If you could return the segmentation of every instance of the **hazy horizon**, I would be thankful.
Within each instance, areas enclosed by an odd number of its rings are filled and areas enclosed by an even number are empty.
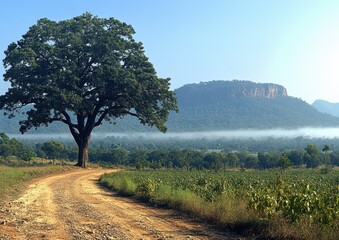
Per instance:
[[[234,130],[212,131],[177,132],[159,133],[161,132],[113,132],[109,133],[105,132],[96,132],[92,133],[91,137],[93,140],[98,139],[102,139],[112,137],[128,139],[135,139],[139,138],[140,140],[145,139],[175,139],[175,138],[184,140],[205,139],[209,140],[218,139],[254,139],[277,138],[295,138],[299,137],[310,138],[326,138],[330,139],[339,138],[339,128],[322,128],[304,127],[306,128],[290,129],[240,129]],[[8,134],[10,138],[40,140],[72,139],[71,133],[49,134],[33,134],[27,133],[23,135],[19,134]]]

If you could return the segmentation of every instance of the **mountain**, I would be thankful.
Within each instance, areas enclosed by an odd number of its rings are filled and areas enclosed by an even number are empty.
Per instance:
[[[289,128],[290,129],[304,127],[339,127],[339,118],[318,111],[312,106],[298,98],[288,96],[287,91],[284,87],[276,84],[266,83],[257,83],[246,81],[232,80],[234,81],[218,81],[202,82],[198,84],[189,84],[177,89],[174,91],[178,99],[179,113],[171,112],[167,124],[169,132],[182,131],[202,131],[215,130],[254,129]],[[115,125],[104,124],[96,129],[96,133],[125,132],[135,132],[156,131],[155,129],[140,125],[136,119],[131,117],[127,117],[123,119],[117,119]],[[0,131],[7,133],[18,133],[18,119],[9,120],[4,117],[0,117]],[[44,127],[38,129],[37,133],[57,133],[68,132],[67,127],[63,124],[57,124],[53,123],[48,128]]]
[[[170,115],[168,125],[170,130],[207,130],[259,128],[261,129],[274,128],[322,127],[328,127],[339,126],[339,118],[338,118],[319,112],[307,103],[297,98],[288,96],[286,89],[280,85],[267,83],[266,84],[235,80],[233,81],[213,81],[187,85],[175,90],[179,104],[179,113]]]
[[[198,84],[189,84],[175,90],[175,92],[179,100],[179,105],[186,106],[206,105],[229,101],[230,99],[234,99],[249,98],[254,97],[268,99],[273,99],[277,97],[283,97],[287,96],[287,90],[282,86],[275,84],[266,83],[266,84],[261,83],[257,83],[246,81],[232,80],[234,81],[220,81],[202,82]]]
[[[334,116],[339,117],[339,103],[331,103],[327,101],[323,100],[317,100],[311,105],[320,112],[329,114]]]

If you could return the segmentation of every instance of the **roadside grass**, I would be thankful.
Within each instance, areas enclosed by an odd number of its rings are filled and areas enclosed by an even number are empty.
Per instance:
[[[0,205],[4,201],[8,199],[8,197],[12,196],[16,194],[21,190],[22,190],[25,185],[28,181],[41,176],[49,174],[67,171],[74,168],[70,166],[53,165],[37,166],[16,167],[12,167],[0,165]]]
[[[3,157],[0,157],[0,166],[17,167],[22,167],[37,166],[56,165],[67,165],[71,166],[75,164],[75,162],[71,162],[67,160],[68,161],[62,160],[54,160],[42,158],[38,158],[38,157],[32,159],[28,161],[26,161],[20,160],[13,156],[9,157],[11,158],[4,159]]]
[[[100,183],[104,186],[112,190],[117,191],[120,196],[124,196],[127,197],[135,195],[135,190],[137,186],[128,176],[118,177],[120,178],[114,178],[114,180],[112,180],[111,175],[107,174],[103,174],[100,179]]]
[[[252,172],[240,173],[242,172],[225,173],[231,175],[230,182],[234,181],[237,182],[236,174],[242,174],[243,186],[246,186],[243,191],[241,184],[237,185],[227,185],[219,196],[212,199],[210,195],[198,194],[207,189],[214,191],[214,186],[220,186],[213,184],[218,180],[212,176],[220,173],[194,173],[179,171],[160,171],[156,172],[128,171],[107,174],[101,175],[100,183],[123,196],[132,196],[140,200],[145,201],[157,206],[173,208],[199,218],[206,221],[214,223],[221,227],[238,233],[247,237],[259,239],[307,239],[311,240],[326,239],[339,239],[339,217],[330,225],[321,225],[310,223],[308,216],[301,216],[298,222],[292,223],[285,219],[282,214],[276,214],[269,218],[261,216],[249,208],[249,197],[247,193],[252,176],[261,175],[265,178],[265,181],[274,181],[275,172]],[[319,171],[300,171],[292,170],[288,173],[291,179],[296,179],[306,177],[311,179],[319,175]],[[195,174],[200,182],[200,187],[191,177]],[[333,177],[339,180],[338,172],[336,171],[331,173]],[[320,176],[323,178],[328,176]]]
[[[220,227],[234,230],[236,229],[241,231],[241,228],[250,231],[249,229],[254,227],[255,216],[247,209],[247,204],[245,201],[224,196],[216,202],[206,202],[203,198],[198,196],[193,192],[187,189],[180,188],[176,189],[166,184],[160,183],[153,184],[155,183],[151,181],[140,183],[136,183],[132,176],[134,171],[129,173],[128,176],[122,172],[105,174],[101,176],[100,181],[101,184],[109,189],[117,192],[121,196],[130,197],[134,197],[139,200],[150,203],[154,206],[175,209],[183,212],[195,218],[199,218],[218,225]]]

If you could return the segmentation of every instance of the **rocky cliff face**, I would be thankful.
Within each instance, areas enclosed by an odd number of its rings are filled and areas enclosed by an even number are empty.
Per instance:
[[[246,87],[246,84],[242,93],[245,96],[261,97],[268,98],[273,98],[281,96],[288,96],[287,91],[284,87],[276,84],[272,84],[269,83],[265,84],[256,84],[256,86],[255,86],[252,84]],[[234,90],[237,91],[237,89]]]
[[[206,103],[221,102],[226,101],[230,98],[257,97],[271,99],[273,99],[277,97],[288,96],[287,91],[283,86],[275,84],[269,83],[257,83],[246,81],[232,80],[234,81],[218,81],[204,82],[197,84],[189,84],[182,87],[174,91],[180,100],[184,102],[189,102],[197,104]]]

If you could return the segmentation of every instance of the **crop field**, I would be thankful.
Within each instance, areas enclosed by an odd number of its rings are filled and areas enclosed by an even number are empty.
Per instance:
[[[155,171],[126,171],[103,175],[100,182],[121,194],[127,196],[135,196],[156,205],[174,208],[191,214],[238,232],[276,238],[309,239],[339,239],[339,171],[334,169],[328,171],[299,169],[284,171],[279,170],[265,171],[248,171],[244,172],[234,171],[221,172],[201,171],[181,171],[177,170]]]

